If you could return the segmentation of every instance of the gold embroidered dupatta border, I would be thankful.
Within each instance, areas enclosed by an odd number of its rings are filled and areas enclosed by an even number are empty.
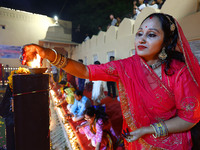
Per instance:
[[[129,104],[128,99],[128,97],[123,84],[121,80],[118,82],[118,86],[120,98],[122,112],[127,124],[130,128],[133,131],[137,129],[137,128],[134,122],[136,122],[136,120],[134,120],[134,118],[131,113]],[[141,63],[143,64],[140,64],[145,66],[145,67],[152,75],[163,88],[169,95],[170,97],[174,97],[174,95],[170,89],[164,85],[158,76],[153,72],[151,70],[141,58]],[[146,142],[143,138],[139,138],[138,142],[143,146],[144,146],[145,149],[154,150],[164,150],[163,148],[159,148],[152,145]]]
[[[132,117],[129,105],[127,96],[126,95],[125,89],[121,81],[119,81],[118,84],[119,93],[120,97],[121,106],[122,112],[127,124],[130,128],[133,131],[137,129],[137,128],[134,123],[133,117]],[[145,149],[154,150],[164,150],[164,149],[156,147],[154,147],[154,146],[147,143],[143,138],[139,138],[139,143],[143,145]]]

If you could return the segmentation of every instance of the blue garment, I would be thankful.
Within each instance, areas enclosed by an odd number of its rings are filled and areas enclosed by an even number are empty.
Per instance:
[[[117,21],[114,17],[111,23],[111,26],[115,26],[117,22]]]
[[[79,101],[75,99],[74,103],[71,107],[71,113],[76,116],[80,116],[84,114],[84,112],[86,109],[87,108],[91,106],[91,103],[89,99],[85,96],[84,95],[80,101]]]
[[[83,91],[84,90],[85,80],[86,79],[78,78],[78,87],[80,91]]]

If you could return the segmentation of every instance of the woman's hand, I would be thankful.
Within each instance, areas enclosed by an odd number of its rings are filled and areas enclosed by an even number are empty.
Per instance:
[[[49,48],[45,48],[41,46],[34,44],[28,44],[30,45],[25,45],[22,49],[22,54],[21,61],[22,65],[32,66],[30,62],[33,61],[34,58],[36,58],[36,54],[39,54],[41,58],[41,60],[40,64],[42,65],[42,61],[44,58],[50,60],[48,61],[53,62],[58,59],[57,58],[58,55],[56,51]],[[67,60],[67,64],[65,67],[61,68],[66,72],[79,78],[88,79],[89,79],[89,72],[86,66],[83,64],[79,62],[73,60],[69,58]],[[60,62],[59,60],[58,64]]]
[[[36,54],[40,54],[39,55],[41,58],[41,63],[43,59],[46,58],[50,60],[51,61],[55,58],[54,53],[51,49],[45,48],[41,46],[34,44],[30,44],[28,45],[23,46],[22,51],[22,65],[28,65],[29,67],[29,62],[36,58]]]
[[[129,132],[128,128],[126,132],[124,129],[124,134],[122,134],[124,138],[125,138],[127,142],[132,142],[137,140],[141,137],[146,134],[148,134],[147,130],[145,129],[149,127],[143,127],[138,129],[137,129],[131,132]]]
[[[144,135],[148,133],[144,132],[146,131],[145,128],[146,127],[142,127],[142,128],[137,129],[134,131],[130,132],[130,140],[132,141],[136,141],[137,140]]]

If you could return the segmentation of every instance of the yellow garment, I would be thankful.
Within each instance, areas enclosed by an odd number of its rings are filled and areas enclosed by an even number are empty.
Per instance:
[[[63,88],[65,87],[60,87],[60,90],[63,95],[64,91]]]
[[[68,104],[74,104],[74,93],[75,89],[73,88],[68,88],[64,90],[67,95],[66,98],[66,100]]]

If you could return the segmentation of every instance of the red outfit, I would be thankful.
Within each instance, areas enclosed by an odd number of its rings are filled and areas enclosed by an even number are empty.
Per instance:
[[[199,102],[200,98],[200,71],[198,62],[192,53],[188,43],[184,36],[180,27],[177,23],[179,34],[179,50],[184,54],[185,60],[185,64],[176,60],[173,60],[170,67],[170,71],[174,73],[173,75],[169,76],[164,73],[164,63],[162,66],[162,80],[156,74],[146,63],[146,62],[137,55],[122,60],[109,62],[109,63],[98,65],[88,65],[90,80],[94,80],[113,81],[117,82],[123,115],[123,129],[129,128],[130,132],[138,128],[146,126],[158,122],[168,120],[177,116],[189,122],[196,123],[200,120],[200,106]],[[155,138],[151,135],[145,135],[138,140],[130,143],[125,143],[126,149],[168,149],[172,150],[177,149],[184,149],[186,150],[191,149],[192,145],[190,130],[186,132],[176,133],[170,134],[165,137]]]
[[[100,150],[113,150],[113,145],[119,137],[117,137],[111,125],[111,122],[109,121],[105,123],[104,124],[102,119],[98,119],[100,120],[95,120],[92,125],[88,125],[79,129],[79,131],[81,134],[85,134],[88,139],[91,139],[91,142],[94,147],[96,147],[97,143],[101,143],[100,148]],[[84,124],[85,124],[85,122],[81,123]]]

